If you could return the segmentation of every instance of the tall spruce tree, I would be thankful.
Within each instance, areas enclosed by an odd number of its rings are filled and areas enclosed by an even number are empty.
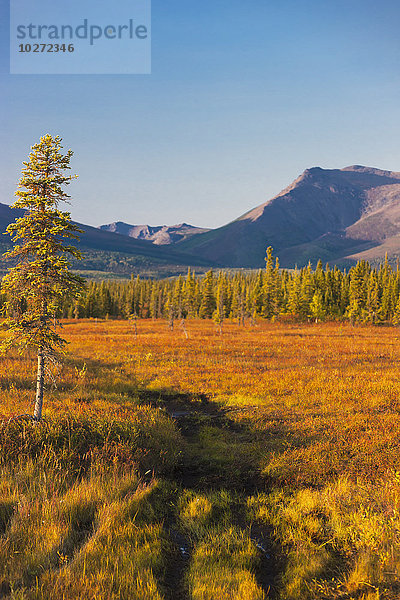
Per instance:
[[[201,303],[199,311],[199,317],[204,319],[211,318],[213,314],[216,307],[216,300],[214,294],[214,275],[212,269],[206,273],[203,281],[202,290],[202,294]]]
[[[395,308],[392,321],[395,326],[399,326],[400,324],[400,297],[399,295]]]
[[[310,310],[311,314],[315,320],[316,323],[325,319],[326,314],[326,310],[324,305],[323,296],[321,290],[317,290],[314,294],[310,304]]]
[[[78,239],[79,228],[71,222],[69,213],[58,210],[59,203],[68,201],[69,197],[62,188],[75,178],[64,173],[70,169],[71,149],[63,156],[60,136],[44,135],[33,148],[28,160],[24,165],[13,208],[24,210],[26,214],[8,226],[7,231],[14,243],[14,248],[3,256],[17,262],[2,280],[1,289],[7,299],[3,308],[6,318],[7,335],[1,346],[3,352],[15,346],[21,354],[30,348],[36,349],[38,358],[36,396],[33,420],[39,422],[42,417],[43,396],[45,372],[48,362],[55,359],[64,349],[66,342],[57,332],[57,308],[64,297],[78,298],[84,286],[83,279],[69,271],[70,263],[68,257],[81,258],[80,253],[74,246],[64,242],[65,238]]]
[[[346,313],[352,323],[361,321],[365,318],[366,312],[367,290],[367,282],[371,271],[370,266],[366,261],[359,261],[355,267],[350,270],[349,299],[349,304]]]
[[[195,302],[196,282],[195,278],[191,271],[190,267],[189,267],[186,279],[184,284],[183,291],[183,297],[185,312],[186,317],[191,318],[196,316]]]
[[[265,259],[266,263],[265,274],[263,284],[263,316],[269,319],[274,315],[274,310],[276,302],[277,289],[274,265],[273,253],[273,249],[270,245],[267,249]]]
[[[227,290],[227,282],[225,274],[220,271],[217,283],[216,296],[216,309],[213,314],[213,319],[215,323],[219,326],[219,332],[222,336],[222,328],[223,324],[226,314]]]

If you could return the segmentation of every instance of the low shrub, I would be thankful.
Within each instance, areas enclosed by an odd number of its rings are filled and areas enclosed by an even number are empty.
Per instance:
[[[162,411],[146,407],[133,409],[130,419],[82,417],[76,418],[65,416],[37,425],[26,422],[14,421],[0,425],[0,463],[10,465],[30,459],[49,466],[69,471],[75,475],[87,472],[91,467],[98,466],[121,465],[146,471],[164,472],[173,468],[179,459],[182,443],[182,439],[172,420]]]

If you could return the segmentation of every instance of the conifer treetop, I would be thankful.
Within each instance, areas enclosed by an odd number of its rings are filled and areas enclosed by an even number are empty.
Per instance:
[[[62,139],[58,136],[53,137],[48,134],[41,137],[40,142],[32,146],[29,160],[23,162],[22,176],[16,193],[17,199],[11,207],[21,209],[28,209],[37,207],[56,208],[60,201],[68,202],[70,196],[63,190],[61,186],[70,184],[78,175],[64,175],[64,171],[70,170],[70,161],[73,155],[72,150],[68,150],[64,156],[61,152],[62,146]]]
[[[7,227],[6,233],[11,236],[14,246],[4,257],[18,263],[12,267],[1,282],[1,290],[7,298],[4,308],[8,333],[2,345],[3,351],[14,345],[22,351],[29,346],[40,348],[48,355],[63,348],[65,341],[58,335],[54,324],[60,299],[67,296],[78,297],[84,285],[82,278],[70,272],[70,257],[81,258],[79,250],[64,240],[79,239],[77,235],[81,231],[76,224],[72,223],[70,213],[61,211],[58,207],[60,202],[68,202],[70,197],[61,187],[67,185],[77,176],[66,175],[65,171],[70,169],[69,163],[73,154],[71,150],[62,155],[61,137],[46,135],[32,149],[29,160],[25,162],[18,188],[14,195],[18,197],[12,207],[24,210],[25,214]]]

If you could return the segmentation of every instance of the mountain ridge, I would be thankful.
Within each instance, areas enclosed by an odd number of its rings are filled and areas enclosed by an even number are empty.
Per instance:
[[[180,250],[207,258],[213,257],[215,261],[234,267],[262,267],[266,245],[271,245],[281,260],[282,265],[288,267],[305,264],[310,260],[315,261],[319,249],[321,259],[350,264],[353,260],[353,254],[361,255],[366,250],[371,257],[371,248],[380,246],[384,240],[400,234],[400,173],[361,165],[352,165],[341,169],[326,169],[315,167],[307,169],[277,195],[245,213],[227,225],[198,236],[179,245]],[[295,260],[295,248],[299,249],[300,261]],[[397,254],[397,247],[393,239],[393,252]]]
[[[170,226],[164,225],[160,226],[140,225],[131,225],[121,221],[117,221],[112,223],[100,226],[99,229],[116,233],[137,239],[148,241],[155,245],[174,245],[189,238],[194,235],[207,232],[210,229],[197,227],[184,223]]]
[[[173,226],[132,225],[119,221],[99,228],[78,224],[83,230],[81,246],[97,252],[124,253],[129,256],[138,256],[142,262],[151,262],[163,264],[236,268],[263,268],[266,246],[272,246],[283,267],[303,266],[309,262],[316,263],[319,259],[341,266],[349,266],[357,260],[364,258],[372,262],[381,260],[387,251],[392,260],[400,258],[400,172],[359,165],[353,165],[340,169],[326,169],[315,167],[307,169],[278,194],[219,228],[207,230],[183,223]],[[0,231],[4,231],[7,225],[22,213],[0,202]]]
[[[104,262],[106,271],[111,271],[127,273],[142,271],[148,268],[153,272],[158,266],[162,272],[168,274],[175,272],[177,266],[181,267],[180,271],[184,272],[187,267],[208,267],[213,266],[212,262],[199,258],[198,260],[173,248],[156,246],[146,241],[136,239],[110,232],[104,231],[86,224],[75,222],[84,233],[79,234],[80,238],[76,244],[83,252],[83,261],[79,263],[74,263],[74,267],[90,270],[94,268],[100,268]],[[9,223],[22,216],[24,211],[13,208],[6,204],[0,203],[0,271],[4,271],[7,266],[5,260],[1,258],[1,250],[7,250],[12,245],[11,238],[7,235],[3,235]]]

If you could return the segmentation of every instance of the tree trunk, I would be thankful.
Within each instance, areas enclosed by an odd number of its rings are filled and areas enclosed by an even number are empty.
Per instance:
[[[40,422],[42,418],[43,395],[44,383],[44,368],[45,358],[43,354],[43,349],[39,347],[38,354],[38,363],[37,376],[36,399],[34,413],[34,421]]]

